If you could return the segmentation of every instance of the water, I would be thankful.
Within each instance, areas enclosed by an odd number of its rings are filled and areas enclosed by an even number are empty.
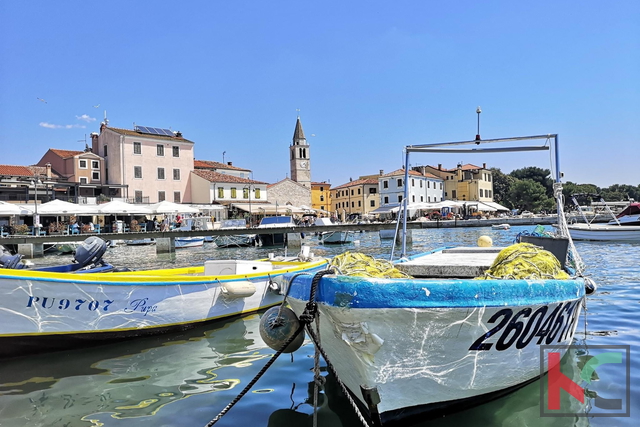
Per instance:
[[[258,329],[260,315],[256,314],[202,326],[185,332],[132,340],[98,347],[7,360],[0,363],[0,427],[46,426],[65,427],[86,426],[203,426],[216,416],[254,377],[274,353],[261,340]],[[431,426],[484,425],[511,426],[607,426],[611,425],[636,426],[640,417],[640,321],[637,316],[640,300],[640,244],[622,243],[579,243],[575,244],[588,267],[587,273],[599,284],[599,292],[588,299],[588,312],[582,315],[575,338],[580,350],[569,353],[563,361],[563,372],[579,370],[585,353],[595,345],[631,345],[631,418],[540,418],[540,385],[537,381],[501,399],[424,424]],[[312,425],[314,347],[308,343],[294,354],[281,356],[245,397],[218,422],[217,426],[261,426],[288,427]],[[156,255],[154,246],[110,248],[104,258],[116,265],[134,268],[176,267],[202,263],[206,259],[253,259],[267,256],[269,252],[283,255],[283,248],[242,248],[214,249],[205,243],[204,247],[178,250],[174,255]],[[480,235],[489,235],[497,246],[509,245],[518,232],[533,227],[514,227],[508,231],[483,228],[413,230],[412,254],[447,245],[474,245]],[[330,375],[324,392],[319,397],[318,425],[336,427],[362,425]],[[315,254],[329,257],[350,249],[383,258],[389,253],[392,241],[379,239],[377,233],[356,233],[357,242],[338,246],[321,246],[314,237],[305,239]],[[590,382],[589,395],[610,395],[611,382],[603,365],[600,381]],[[40,264],[68,263],[72,257],[52,255],[35,261]],[[328,376],[322,363],[322,376]],[[594,402],[588,398],[585,408]]]

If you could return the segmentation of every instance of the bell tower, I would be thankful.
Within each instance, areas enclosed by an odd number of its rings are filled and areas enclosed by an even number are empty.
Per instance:
[[[290,149],[290,165],[291,179],[310,189],[311,185],[310,149],[304,134],[300,118],[298,115],[292,142]]]

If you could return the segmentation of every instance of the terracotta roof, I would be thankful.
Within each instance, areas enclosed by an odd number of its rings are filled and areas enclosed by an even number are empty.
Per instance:
[[[461,170],[468,170],[483,169],[485,168],[481,167],[471,164],[466,164],[461,166]],[[449,172],[454,172],[458,169],[456,166],[455,168],[445,169],[446,168],[441,169],[442,171]],[[437,166],[428,166],[430,167],[437,170]]]
[[[331,184],[327,182],[311,182],[311,185],[318,186],[322,185],[327,186],[331,187],[330,186]]]
[[[84,153],[84,151],[65,150],[57,149],[50,148],[49,151],[53,152],[55,154],[64,159],[73,157]]]
[[[46,176],[47,172],[47,167],[45,166],[41,166],[34,165],[30,166],[26,166],[32,171],[33,176],[34,175]],[[51,177],[55,179],[58,179],[62,176],[52,170],[51,173]]]
[[[214,161],[202,160],[194,160],[194,168],[199,169],[222,169],[242,171],[246,171],[250,172],[250,169],[245,169],[230,165]]]
[[[335,190],[343,188],[347,188],[353,186],[372,184],[373,185],[378,185],[378,183],[377,179],[357,179],[359,180],[352,181],[348,183],[332,188],[332,190]]]
[[[137,131],[125,129],[109,127],[102,128],[107,129],[119,134],[138,137],[142,138],[146,138],[158,140],[165,140],[174,141],[194,143],[193,142],[182,137],[178,137],[174,136],[174,137],[162,135],[155,135],[145,134]]]
[[[29,177],[34,176],[34,172],[25,166],[5,165],[0,165],[0,175],[7,176],[20,176]]]
[[[382,177],[388,177],[393,176],[402,175],[406,174],[404,169],[398,169],[398,170],[382,175]],[[423,176],[423,174],[417,171],[413,170],[409,170],[409,175],[416,176]]]
[[[249,179],[242,178],[227,174],[216,172],[211,170],[199,169],[195,169],[193,173],[211,182],[235,183],[244,184],[266,184],[265,182],[257,181]]]

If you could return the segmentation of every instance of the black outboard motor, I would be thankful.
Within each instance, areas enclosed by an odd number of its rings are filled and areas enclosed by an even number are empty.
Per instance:
[[[21,262],[23,256],[19,254],[13,255],[6,253],[0,253],[0,267],[8,269],[21,269],[26,268],[25,264]]]
[[[83,267],[99,263],[107,248],[106,242],[97,236],[89,237],[77,247],[74,257],[74,261]]]

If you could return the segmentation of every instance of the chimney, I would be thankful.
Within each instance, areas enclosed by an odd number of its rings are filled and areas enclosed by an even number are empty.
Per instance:
[[[486,164],[487,163],[483,163],[483,169],[487,169]]]
[[[48,180],[50,180],[52,176],[51,169],[51,165],[50,163],[46,163],[46,176]]]
[[[384,173],[384,170],[381,169],[379,172],[379,174],[381,177]]]
[[[232,162],[230,161],[228,162],[227,163],[228,166],[232,166]]]
[[[438,170],[442,170],[442,164],[438,164]]]

